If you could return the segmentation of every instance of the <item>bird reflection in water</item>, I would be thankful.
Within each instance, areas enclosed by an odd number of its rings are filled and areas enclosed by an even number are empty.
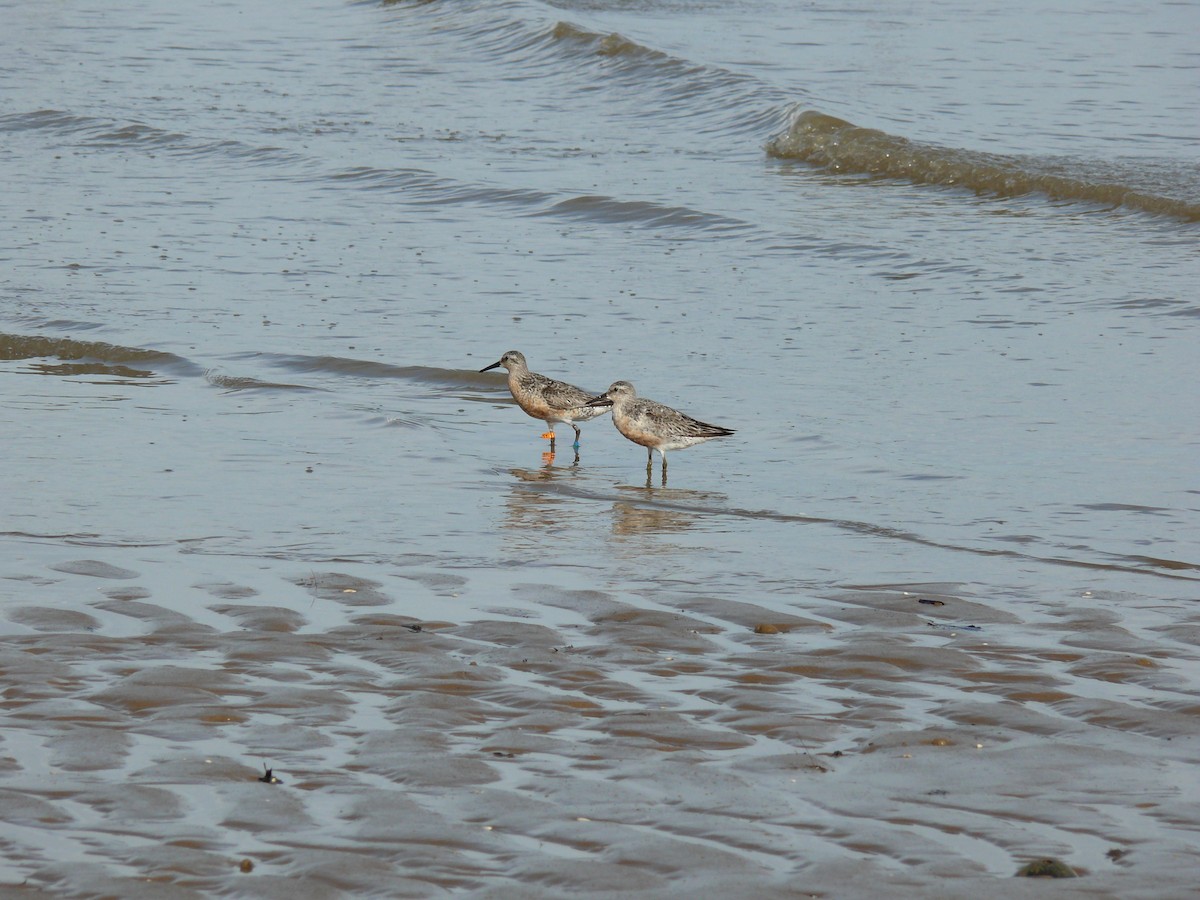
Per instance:
[[[659,488],[649,483],[644,488],[632,487],[621,488],[629,494],[628,499],[617,500],[613,505],[612,533],[617,537],[678,533],[694,528],[705,516],[705,510],[712,507],[720,507],[727,498],[723,494],[707,491]]]
[[[601,487],[592,480],[576,452],[570,464],[556,466],[553,454],[543,454],[543,464],[536,468],[515,468],[508,470],[514,479],[505,504],[506,514],[503,527],[509,539],[524,547],[537,547],[544,555],[548,539],[564,553],[567,545],[578,543],[594,549],[597,526],[603,527],[605,519],[597,516],[595,501],[611,497],[611,536],[623,544],[630,538],[675,534],[700,527],[727,504],[727,496],[718,492],[661,487],[650,477],[644,486],[616,486],[617,496],[611,495],[612,487]],[[648,544],[638,541],[638,552],[668,552],[679,548],[656,542]]]
[[[685,531],[694,524],[696,517],[694,513],[676,510],[642,506],[624,502],[616,502],[613,506],[613,516],[612,531],[615,536],[624,537],[640,535],[674,533]]]
[[[541,454],[542,465],[537,468],[514,468],[509,470],[514,479],[511,490],[505,504],[507,514],[504,526],[507,533],[533,543],[544,540],[543,531],[558,531],[571,524],[573,519],[586,517],[587,513],[573,497],[550,490],[529,489],[527,485],[548,484],[560,479],[575,477],[580,472],[580,453],[575,449],[571,462],[565,465],[556,465],[556,461],[567,459],[566,455],[547,451]]]
[[[550,469],[554,466],[557,456],[555,450],[550,450],[541,452],[541,458],[543,465],[543,471]],[[577,468],[580,463],[580,453],[578,448],[575,448],[573,461],[569,464],[570,468]],[[522,472],[527,472],[528,470],[513,469],[513,473]]]

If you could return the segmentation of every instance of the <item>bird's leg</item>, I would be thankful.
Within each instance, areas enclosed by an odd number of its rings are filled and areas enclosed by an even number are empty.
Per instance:
[[[571,425],[574,430],[575,434],[575,440],[573,444],[574,449],[578,450],[580,446],[580,442],[581,432],[578,426],[572,422]]]
[[[667,483],[667,459],[665,453],[662,453],[662,484],[665,486]]]
[[[547,425],[549,429],[540,436],[544,439],[549,439],[550,443],[550,453],[555,453],[555,445],[556,435],[551,424],[548,421]]]

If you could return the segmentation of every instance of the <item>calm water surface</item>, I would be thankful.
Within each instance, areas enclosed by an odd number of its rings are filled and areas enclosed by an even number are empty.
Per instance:
[[[0,419],[6,448],[0,511],[0,667],[7,723],[0,735],[0,883],[58,896],[557,896],[615,891],[644,896],[1032,896],[1038,884],[1011,878],[1029,860],[1055,856],[1078,871],[1063,896],[1172,897],[1195,883],[1200,739],[1197,224],[1200,220],[1198,3],[1008,5],[919,2],[881,13],[872,4],[535,2],[305,3],[280,12],[256,3],[0,5],[0,158],[8,175],[0,220]],[[673,455],[667,484],[605,418],[586,424],[578,455],[560,440],[554,457],[488,365],[510,348],[524,351],[534,369],[599,392],[615,380],[738,434]]]

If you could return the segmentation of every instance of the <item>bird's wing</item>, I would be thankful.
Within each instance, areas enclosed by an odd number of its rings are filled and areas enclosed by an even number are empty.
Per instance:
[[[593,396],[579,388],[564,382],[548,379],[541,393],[548,405],[557,409],[568,409],[582,406],[588,400]]]
[[[660,421],[668,427],[676,429],[681,433],[685,433],[706,436],[725,436],[734,434],[733,430],[698,420],[678,410],[656,402],[637,398],[635,409],[650,419]]]

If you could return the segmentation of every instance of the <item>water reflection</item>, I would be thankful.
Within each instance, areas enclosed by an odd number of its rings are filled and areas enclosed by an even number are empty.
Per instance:
[[[148,379],[153,379],[156,373],[150,370],[133,368],[125,365],[97,362],[86,363],[31,363],[21,370],[27,373],[63,377],[100,376],[112,379],[111,381],[94,382],[99,384],[117,383],[137,385],[146,385]],[[156,379],[151,383],[165,383]]]
[[[563,464],[568,454],[558,454],[553,450],[545,451],[541,453],[542,466],[537,469],[529,469],[517,468],[509,471],[520,480],[525,482],[538,481],[546,481],[558,476],[565,471],[578,470],[580,466],[580,453],[577,447],[573,452],[573,459],[564,466]]]
[[[535,468],[514,468],[509,470],[514,479],[505,504],[505,518],[502,527],[521,545],[543,542],[547,531],[557,531],[577,527],[586,516],[586,510],[577,498],[563,492],[552,490],[529,490],[528,485],[551,485],[558,480],[577,477],[580,471],[580,456],[577,449],[567,465],[555,464],[568,458],[570,454],[557,454],[548,451],[541,454],[542,466]]]
[[[681,512],[677,510],[641,506],[623,502],[618,502],[613,505],[613,520],[612,531],[615,536],[624,537],[636,535],[661,534],[685,531],[694,524],[696,517],[694,513]]]
[[[723,506],[728,497],[716,492],[656,487],[649,483],[644,487],[623,487],[625,497],[614,502],[612,532],[615,537],[623,538],[636,536],[677,533],[692,529],[705,515],[705,510],[715,506]]]
[[[645,486],[632,485],[614,486],[605,478],[597,480],[594,472],[581,464],[578,450],[572,454],[542,453],[542,466],[509,469],[513,478],[505,504],[503,527],[513,544],[523,548],[538,546],[541,559],[552,546],[573,554],[578,553],[580,541],[589,555],[597,549],[598,530],[609,528],[609,540],[619,542],[623,554],[636,547],[639,553],[651,547],[656,553],[683,549],[668,542],[638,540],[655,536],[673,535],[703,527],[706,520],[711,521],[711,511],[727,507],[727,496],[718,492],[657,486],[652,478]],[[611,517],[598,513],[597,503],[610,505]]]

